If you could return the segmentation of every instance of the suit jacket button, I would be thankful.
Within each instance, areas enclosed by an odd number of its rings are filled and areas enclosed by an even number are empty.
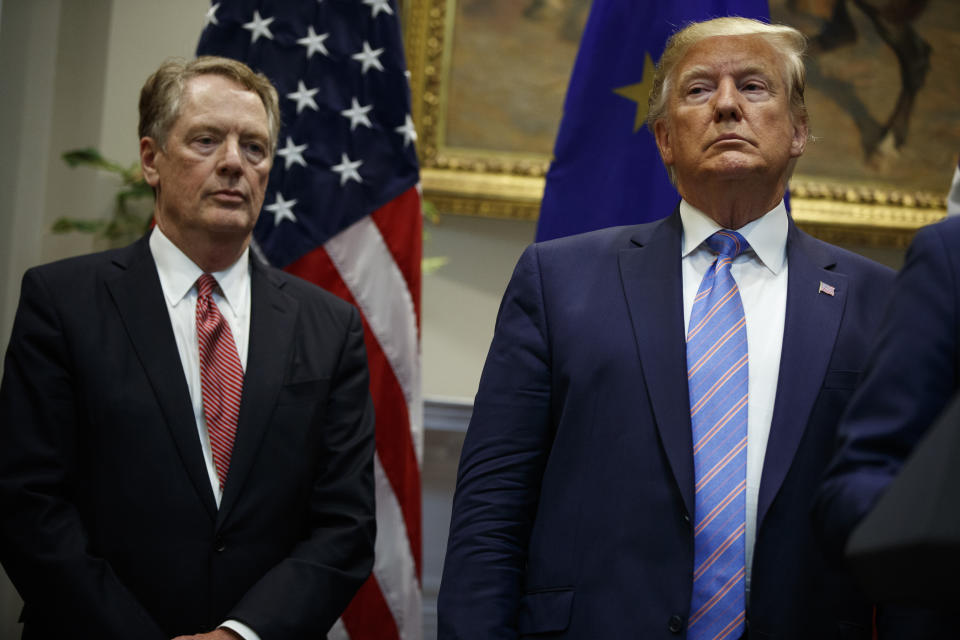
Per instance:
[[[226,545],[222,537],[217,536],[214,541],[214,550],[219,553],[226,550]]]
[[[678,634],[683,630],[684,624],[684,620],[682,616],[678,614],[673,614],[670,618],[668,625],[668,629],[671,633]]]
[[[683,515],[683,519],[685,523],[690,524],[691,522],[691,518],[689,514],[688,513],[684,513]]]

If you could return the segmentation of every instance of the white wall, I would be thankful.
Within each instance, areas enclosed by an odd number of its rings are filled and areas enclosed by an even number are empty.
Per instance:
[[[525,246],[531,242],[535,231],[535,223],[526,221],[497,220],[443,215],[439,226],[428,226],[430,237],[425,246],[425,255],[447,256],[450,262],[437,272],[426,276],[423,281],[423,334],[422,338],[424,391],[427,396],[455,397],[472,400],[476,392],[482,365],[489,347],[496,315],[502,295],[516,262]]]

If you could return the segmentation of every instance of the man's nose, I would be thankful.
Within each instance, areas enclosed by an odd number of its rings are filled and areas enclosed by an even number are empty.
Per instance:
[[[239,173],[242,169],[242,156],[239,139],[228,137],[224,142],[222,147],[220,160],[218,168],[221,173]]]
[[[729,78],[724,78],[718,87],[714,97],[715,121],[720,122],[726,120],[740,121],[742,114],[741,101],[742,97],[734,81]]]

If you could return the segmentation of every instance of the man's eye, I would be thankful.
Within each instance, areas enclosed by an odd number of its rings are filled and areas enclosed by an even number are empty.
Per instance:
[[[265,146],[259,143],[248,143],[245,148],[248,155],[253,161],[261,161],[266,155],[266,150]]]

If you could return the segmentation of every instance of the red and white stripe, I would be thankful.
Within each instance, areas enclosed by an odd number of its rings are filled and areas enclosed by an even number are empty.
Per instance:
[[[200,365],[201,391],[204,417],[221,491],[225,485],[237,429],[243,382],[243,370],[229,324],[223,317],[211,295],[218,284],[212,275],[204,274],[197,280],[198,296],[195,313]]]
[[[422,219],[419,194],[416,186],[329,240],[325,245],[292,264],[287,270],[323,287],[357,306],[362,313],[370,373],[370,384],[376,415],[375,487],[378,530],[373,575],[362,588],[329,635],[330,639],[349,638],[353,640],[420,640],[422,636],[421,601],[422,551],[420,477],[419,471],[422,458],[423,416],[420,378],[420,275]]]

